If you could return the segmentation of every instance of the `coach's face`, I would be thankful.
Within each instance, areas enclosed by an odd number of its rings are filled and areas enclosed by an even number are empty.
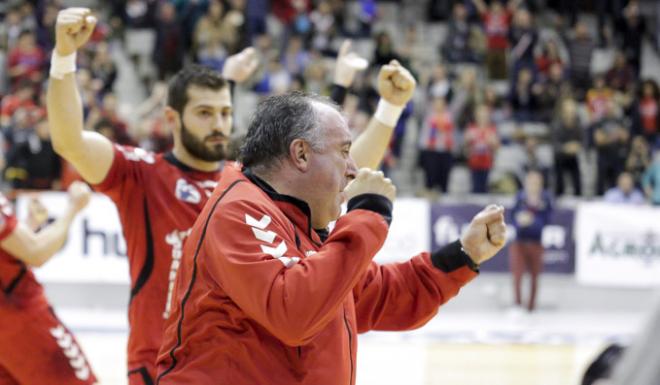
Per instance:
[[[346,121],[342,115],[331,107],[320,103],[314,103],[322,133],[321,148],[310,152],[308,179],[313,189],[307,201],[312,211],[312,225],[318,229],[325,228],[332,221],[338,218],[341,212],[341,205],[344,200],[343,190],[350,181],[355,177],[357,170],[356,165],[350,155],[351,135]]]
[[[180,137],[182,145],[195,158],[209,162],[219,161],[225,159],[233,122],[231,98],[228,86],[218,90],[191,86],[188,90],[188,101],[185,106],[180,121]]]

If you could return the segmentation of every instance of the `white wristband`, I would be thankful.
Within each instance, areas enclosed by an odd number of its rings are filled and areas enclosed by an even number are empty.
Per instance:
[[[382,123],[387,126],[392,127],[396,126],[400,116],[402,113],[405,106],[396,106],[381,98],[379,101],[374,117],[376,119]]]
[[[73,53],[66,56],[62,56],[58,55],[54,49],[51,57],[50,76],[54,78],[59,80],[63,79],[66,74],[76,72],[76,52]]]

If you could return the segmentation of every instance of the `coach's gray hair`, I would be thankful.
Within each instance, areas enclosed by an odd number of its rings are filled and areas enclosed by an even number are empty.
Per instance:
[[[324,147],[322,131],[314,104],[315,102],[325,104],[339,111],[339,106],[329,99],[318,95],[299,92],[291,92],[281,95],[268,97],[259,104],[251,120],[246,137],[240,150],[240,160],[244,166],[264,172],[269,171],[288,155],[291,143],[298,138],[307,142],[316,152]]]

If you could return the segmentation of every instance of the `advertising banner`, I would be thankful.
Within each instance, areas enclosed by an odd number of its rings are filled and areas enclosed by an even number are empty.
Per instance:
[[[559,208],[555,208],[549,225],[544,228],[542,234],[542,243],[544,247],[544,271],[558,273],[571,274],[575,271],[574,254],[573,225],[574,215],[572,210]],[[430,230],[432,244],[430,249],[434,250],[457,239],[471,220],[484,206],[471,204],[434,204],[431,208],[431,226]],[[506,247],[499,252],[495,257],[482,265],[481,271],[488,272],[509,272],[509,261],[508,246],[515,237],[515,229],[509,224],[507,232],[509,237]],[[510,217],[505,220],[510,224]]]
[[[577,258],[576,271],[578,281],[584,284],[637,287],[660,286],[660,208],[645,206],[617,205],[602,203],[583,203],[578,207],[576,222],[577,246],[576,250]]]

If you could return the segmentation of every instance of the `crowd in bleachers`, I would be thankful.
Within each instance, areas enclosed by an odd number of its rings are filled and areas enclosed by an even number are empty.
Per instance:
[[[86,129],[98,131],[118,142],[163,152],[171,146],[170,134],[162,118],[167,78],[188,62],[198,62],[219,70],[227,57],[252,44],[261,57],[261,68],[245,88],[257,97],[297,89],[327,94],[332,82],[332,64],[339,44],[350,37],[372,65],[351,86],[344,107],[351,126],[357,132],[364,128],[378,100],[373,80],[379,66],[395,58],[414,73],[419,83],[417,94],[401,117],[383,166],[388,171],[401,170],[405,156],[412,157],[425,178],[419,193],[425,197],[452,190],[452,172],[458,168],[469,169],[469,192],[514,193],[527,169],[539,169],[556,195],[613,196],[615,190],[627,198],[633,190],[660,205],[660,94],[656,80],[642,77],[642,43],[654,35],[652,21],[643,16],[639,0],[611,0],[598,2],[591,14],[578,13],[576,2],[526,0],[442,0],[389,2],[328,0],[159,0],[120,0],[109,2],[91,1],[100,20],[92,40],[79,55],[77,76],[84,107]],[[54,24],[61,0],[10,0],[0,5],[0,65],[2,180],[11,189],[60,189],[75,178],[75,172],[58,158],[50,144],[44,99],[50,54],[54,43]],[[135,85],[150,95],[141,103],[124,112],[116,90],[118,75],[117,50],[126,56],[140,83]],[[402,17],[405,7],[418,8],[423,7],[414,23]],[[594,65],[595,56],[607,52],[612,63]],[[414,137],[415,148],[406,148],[407,137]],[[394,15],[383,12],[386,7],[396,10]]]

